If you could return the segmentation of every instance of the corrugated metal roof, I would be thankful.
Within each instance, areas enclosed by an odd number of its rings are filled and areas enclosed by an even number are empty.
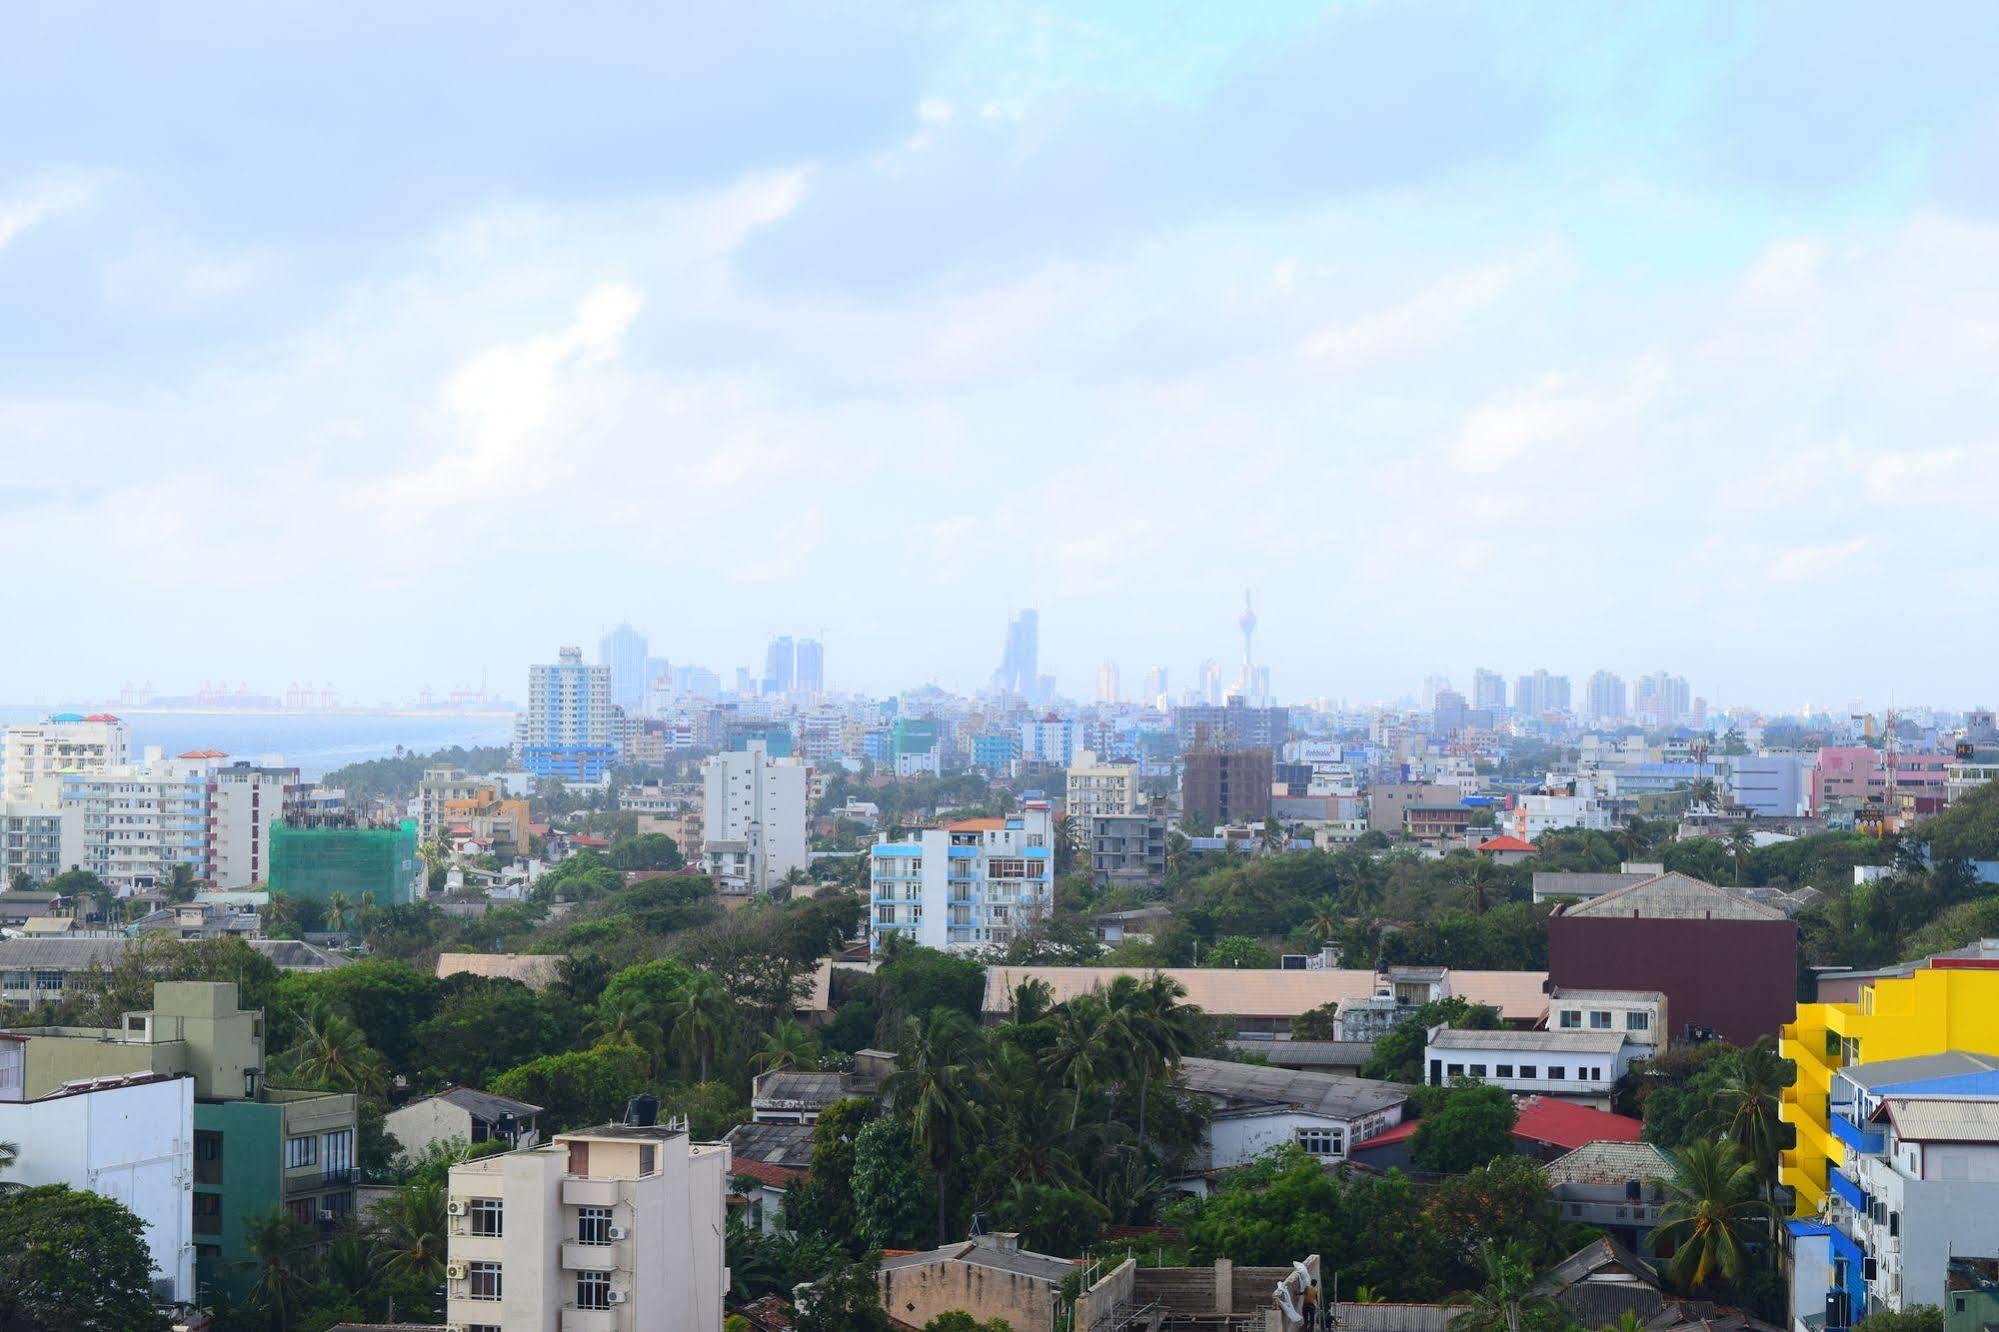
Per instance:
[[[1751,901],[1740,893],[1681,873],[1673,872],[1652,877],[1570,907],[1564,913],[1568,918],[1633,917],[1648,919],[1786,920],[1783,911]]]
[[[0,940],[0,968],[19,969],[80,970],[96,965],[112,966],[135,941],[128,938],[52,938],[23,938]]]
[[[1613,1054],[1627,1042],[1622,1034],[1613,1032],[1561,1031],[1470,1030],[1446,1028],[1432,1035],[1429,1048],[1448,1050],[1483,1050],[1544,1052],[1552,1054]]]
[[[1613,1141],[1593,1141],[1543,1165],[1543,1172],[1550,1185],[1620,1185],[1631,1179],[1646,1181],[1656,1178],[1671,1179],[1676,1171],[1672,1160],[1656,1146],[1645,1142]]]
[[[1227,1042],[1230,1049],[1239,1053],[1260,1055],[1276,1066],[1305,1068],[1331,1066],[1358,1066],[1367,1062],[1374,1050],[1374,1041],[1340,1041],[1232,1039]]]
[[[1863,1063],[1842,1068],[1836,1075],[1865,1090],[1905,1083],[1999,1070],[1999,1058],[1965,1051],[1946,1051],[1935,1054]]]
[[[1407,1100],[1408,1089],[1398,1084],[1332,1074],[1196,1058],[1183,1059],[1174,1081],[1180,1089],[1247,1105],[1288,1106],[1338,1119],[1350,1119],[1391,1107]]]
[[[1999,1142],[1999,1101],[1889,1098],[1883,1103],[1899,1137],[1915,1141],[1963,1142]]]

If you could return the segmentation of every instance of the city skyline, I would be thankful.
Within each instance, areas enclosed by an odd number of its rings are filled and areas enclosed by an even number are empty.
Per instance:
[[[34,698],[225,674],[271,689],[308,673],[357,699],[519,673],[556,643],[589,643],[626,616],[668,654],[755,668],[772,625],[824,627],[840,685],[882,692],[923,678],[971,690],[992,671],[994,607],[1038,606],[1046,667],[1080,692],[1099,663],[1233,666],[1232,609],[1255,587],[1258,651],[1280,696],[1396,697],[1442,662],[1672,662],[1722,699],[1977,699],[1986,689],[1984,506],[1999,472],[1989,310],[1999,296],[1998,91],[1978,60],[1999,38],[1999,10],[1699,4],[1613,12],[1279,3],[1161,15],[1127,4],[1070,23],[1034,7],[527,12],[356,3],[303,31],[284,10],[212,0],[163,61],[152,29],[113,9],[23,17],[0,58],[0,285],[1,560],[51,572],[35,644],[0,667],[0,695]],[[1898,629],[1950,635],[1959,652],[1909,654],[1900,633],[1857,631],[1890,574]],[[885,522],[889,500],[922,491],[926,501]]]

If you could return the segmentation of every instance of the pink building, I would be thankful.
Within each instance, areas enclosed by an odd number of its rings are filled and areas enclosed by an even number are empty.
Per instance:
[[[1862,746],[1846,747],[1824,747],[1819,750],[1817,765],[1811,775],[1811,809],[1814,814],[1822,813],[1830,802],[1841,800],[1885,799],[1887,787],[1885,756],[1881,751]],[[1941,753],[1909,752],[1898,754],[1896,761],[1896,787],[1901,795],[1933,795],[1941,799],[1945,794],[1945,771],[1951,757]]]

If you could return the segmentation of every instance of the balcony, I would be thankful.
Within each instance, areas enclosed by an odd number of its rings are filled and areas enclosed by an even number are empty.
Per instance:
[[[287,1175],[284,1179],[284,1193],[288,1198],[348,1186],[354,1182],[354,1172],[350,1170],[335,1170]]]
[[[575,1176],[566,1176],[562,1184],[562,1203],[566,1206],[612,1207],[618,1203],[620,1194],[620,1181],[613,1179],[592,1179]]]
[[[583,1309],[571,1304],[565,1304],[560,1311],[560,1332],[617,1332],[624,1325],[619,1321],[628,1305],[605,1310]]]
[[[560,1266],[567,1271],[629,1270],[630,1266],[629,1241],[620,1241],[601,1244],[588,1244],[570,1240],[560,1245]]]
[[[1859,1185],[1838,1171],[1828,1171],[1828,1181],[1832,1192],[1844,1201],[1855,1211],[1864,1215],[1868,1210],[1868,1197]]]
[[[1853,1153],[1868,1155],[1879,1155],[1885,1151],[1885,1132],[1862,1129],[1836,1110],[1828,1122],[1833,1136]]]

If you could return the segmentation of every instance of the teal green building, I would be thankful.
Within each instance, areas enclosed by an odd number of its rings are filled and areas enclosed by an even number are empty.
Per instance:
[[[405,820],[395,827],[354,826],[344,821],[280,820],[272,828],[269,890],[325,903],[336,893],[358,907],[368,894],[376,907],[410,904],[423,896],[426,869],[418,856],[418,832],[415,820]]]

